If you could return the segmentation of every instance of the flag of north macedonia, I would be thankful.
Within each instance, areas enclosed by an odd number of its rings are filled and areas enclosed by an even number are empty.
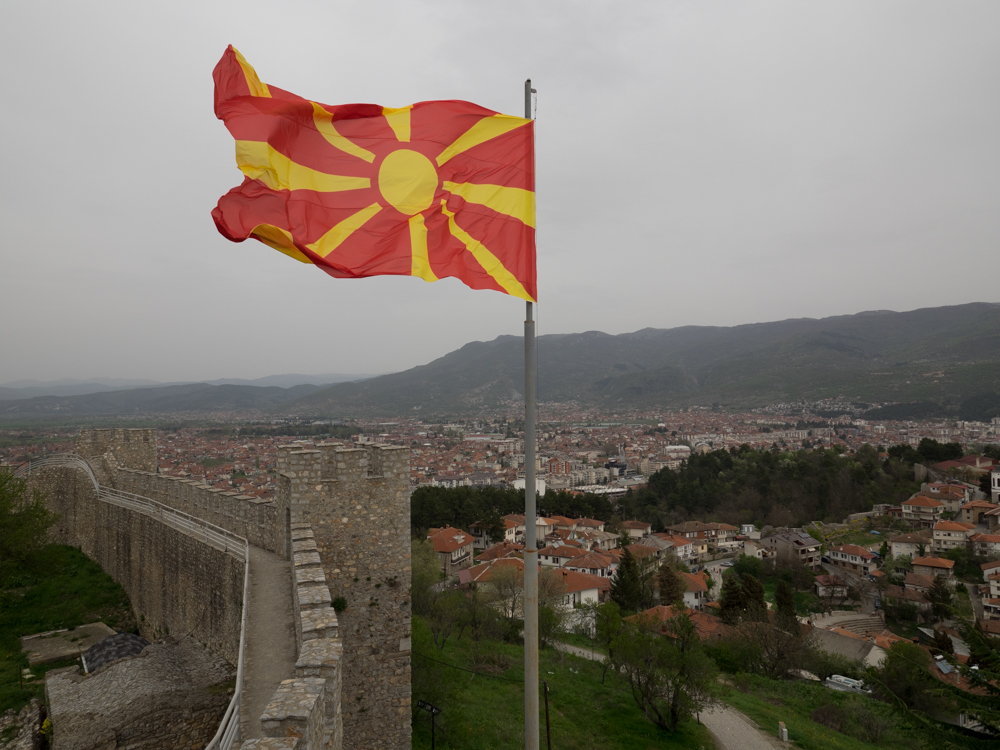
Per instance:
[[[381,275],[411,275],[430,281],[453,276],[474,289],[492,289],[531,301],[536,300],[533,121],[501,114],[464,101],[430,101],[396,109],[367,104],[325,105],[262,83],[254,70],[231,45],[215,68],[215,111],[235,139],[237,165],[245,176],[242,184],[222,197],[212,214],[220,233],[236,243],[252,237],[300,261],[313,264],[334,277],[353,278]]]

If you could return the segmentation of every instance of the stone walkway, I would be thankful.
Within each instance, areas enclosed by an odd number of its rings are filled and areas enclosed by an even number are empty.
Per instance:
[[[281,681],[294,677],[295,663],[297,658],[294,625],[292,619],[291,564],[273,553],[250,546],[250,593],[244,673],[244,689],[241,706],[241,728],[243,740],[263,737],[259,719]]]

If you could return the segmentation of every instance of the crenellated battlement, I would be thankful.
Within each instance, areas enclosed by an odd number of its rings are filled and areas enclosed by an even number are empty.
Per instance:
[[[362,444],[349,445],[339,442],[310,443],[302,442],[278,447],[277,462],[277,472],[291,478],[318,477],[321,481],[351,482],[369,479],[395,479],[403,476],[408,483],[408,451],[405,447],[374,444]]]
[[[156,428],[93,428],[81,430],[75,444],[75,453],[86,459],[99,458],[110,452],[122,467],[144,471],[157,472]]]
[[[300,443],[279,447],[277,460],[278,482],[277,505],[291,527],[308,523],[315,535],[315,544],[332,598],[346,599],[347,609],[342,613],[340,628],[345,653],[350,655],[343,677],[345,746],[360,748],[400,748],[410,746],[410,619],[409,450],[404,447],[373,444],[354,445],[338,442]],[[372,715],[381,719],[372,723]]]

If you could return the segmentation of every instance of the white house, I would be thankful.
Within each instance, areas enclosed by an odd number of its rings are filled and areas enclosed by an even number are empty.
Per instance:
[[[828,553],[832,565],[865,577],[878,568],[879,559],[876,554],[857,545],[848,544],[829,548]]]

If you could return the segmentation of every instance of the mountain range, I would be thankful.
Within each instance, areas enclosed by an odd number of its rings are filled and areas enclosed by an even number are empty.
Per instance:
[[[246,385],[251,386],[289,388],[299,385],[315,385],[319,386],[374,377],[370,374],[325,374],[317,375],[283,374],[251,379],[236,378],[198,381],[164,382],[148,380],[135,380],[111,378],[99,378],[83,379],[67,378],[53,381],[21,380],[0,384],[0,401],[29,399],[40,396],[72,396],[142,388],[193,384],[197,382],[209,385]]]
[[[1000,414],[1000,303],[972,303],[964,305],[921,309],[902,313],[883,310],[819,319],[798,319],[725,327],[689,326],[612,335],[596,331],[540,336],[538,340],[538,400],[607,408],[680,408],[694,405],[741,409],[786,402],[839,398],[874,404],[892,404],[874,413],[881,419],[956,416],[979,421]],[[68,396],[47,396],[0,402],[0,420],[151,414],[200,413],[254,409],[277,415],[308,417],[342,417],[392,415],[447,416],[512,405],[523,400],[523,339],[503,335],[489,342],[472,342],[429,363],[402,372],[335,384],[241,381],[171,385]]]
[[[785,402],[842,397],[851,401],[912,404],[913,417],[962,414],[963,404],[976,399],[983,416],[1000,403],[1000,304],[973,303],[965,305],[922,309],[908,312],[877,311],[818,319],[799,319],[726,327],[689,326],[612,335],[595,331],[541,336],[537,343],[538,401],[571,403],[609,408],[711,406],[745,408]],[[284,413],[323,416],[398,414],[448,414],[498,406],[523,399],[523,340],[517,337],[503,336],[489,342],[473,342],[423,366],[358,382],[335,384],[281,406]]]

